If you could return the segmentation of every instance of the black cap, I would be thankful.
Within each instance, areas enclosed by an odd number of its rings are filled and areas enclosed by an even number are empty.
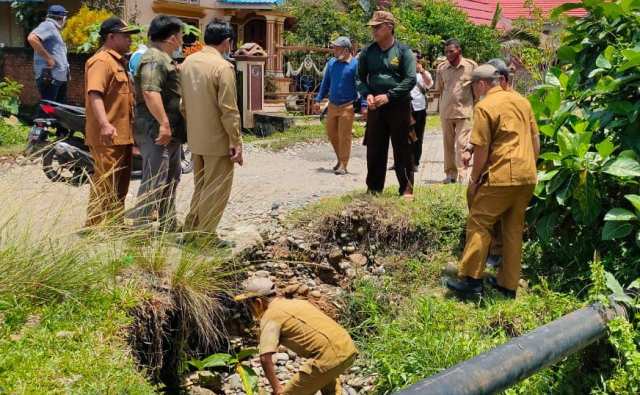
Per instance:
[[[130,26],[125,22],[121,19],[115,16],[112,16],[104,21],[101,25],[99,33],[103,37],[110,33],[118,33],[135,34],[140,32],[140,29],[138,27]]]

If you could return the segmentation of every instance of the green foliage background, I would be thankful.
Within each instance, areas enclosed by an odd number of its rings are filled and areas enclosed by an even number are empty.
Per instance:
[[[421,51],[432,61],[442,54],[442,44],[446,39],[456,37],[462,42],[464,55],[480,61],[486,60],[499,55],[498,33],[489,26],[477,26],[470,22],[465,13],[450,2],[438,0],[394,0],[391,9],[398,22],[396,33],[399,39],[413,48]],[[369,29],[366,24],[370,17],[370,12],[366,12],[359,4],[358,0],[321,0],[313,3],[302,0],[292,0],[287,2],[286,9],[298,21],[292,32],[287,32],[285,37],[288,44],[293,45],[327,46],[332,38],[342,35],[348,36],[355,42],[362,46],[371,41]]]
[[[564,287],[579,288],[588,278],[587,264],[597,251],[607,271],[614,273],[625,284],[640,276],[640,197],[638,193],[640,170],[640,136],[637,132],[640,128],[640,2],[627,0],[609,2],[590,0],[575,4],[566,4],[558,9],[557,13],[576,7],[583,7],[590,13],[586,18],[569,21],[558,52],[559,65],[547,74],[545,83],[530,98],[539,123],[543,143],[541,168],[535,203],[530,211],[530,223],[534,223],[542,257],[538,269],[554,277]]]

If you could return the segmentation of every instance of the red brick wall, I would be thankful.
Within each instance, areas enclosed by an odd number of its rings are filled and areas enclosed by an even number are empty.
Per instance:
[[[29,48],[4,48],[0,50],[0,78],[8,77],[19,82],[24,86],[21,96],[21,102],[26,105],[33,105],[38,103],[40,97],[36,87],[33,69],[33,51]],[[84,65],[89,56],[83,55],[69,54],[68,58],[70,65],[71,80],[68,85],[68,100],[69,104],[84,106]]]

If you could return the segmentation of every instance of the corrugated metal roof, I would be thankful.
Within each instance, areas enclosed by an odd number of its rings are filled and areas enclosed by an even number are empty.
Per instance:
[[[505,17],[513,20],[522,17],[527,18],[531,17],[529,8],[525,7],[523,0],[487,0],[492,10],[495,10],[497,2],[501,4],[502,10],[502,15]],[[536,7],[540,8],[545,16],[549,15],[550,12],[557,7],[566,3],[576,3],[580,0],[559,1],[551,0],[533,0]],[[582,9],[576,9],[567,12],[568,15],[577,16],[582,16],[586,15],[586,10]]]
[[[284,0],[219,0],[223,3],[227,3],[246,4],[260,4],[277,5],[281,4]]]
[[[471,21],[476,24],[490,24],[498,2],[502,9],[502,17],[498,24],[498,28],[510,29],[511,21],[520,17],[529,18],[532,16],[529,9],[524,4],[524,0],[455,0],[455,4],[466,13]],[[575,3],[580,0],[559,1],[549,0],[534,0],[536,7],[540,8],[546,17],[552,10],[561,5],[567,3]],[[566,14],[574,16],[582,16],[586,15],[586,10],[582,9],[575,9],[567,12]]]
[[[495,7],[492,9],[487,0],[456,0],[456,4],[460,8],[467,13],[471,21],[477,24],[487,24],[491,21]]]

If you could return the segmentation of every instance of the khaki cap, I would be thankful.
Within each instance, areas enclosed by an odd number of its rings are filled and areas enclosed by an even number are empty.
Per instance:
[[[489,79],[498,78],[499,74],[498,70],[493,66],[489,64],[482,64],[473,70],[471,75],[471,79],[464,82],[462,86],[467,86],[475,81]]]
[[[269,278],[263,277],[253,277],[244,281],[243,284],[244,292],[234,297],[234,300],[241,301],[255,297],[267,296],[275,294],[276,290],[275,285]]]
[[[369,26],[376,26],[382,24],[387,23],[391,24],[395,26],[396,25],[396,21],[394,17],[390,12],[386,11],[375,11],[371,19],[367,24]]]

